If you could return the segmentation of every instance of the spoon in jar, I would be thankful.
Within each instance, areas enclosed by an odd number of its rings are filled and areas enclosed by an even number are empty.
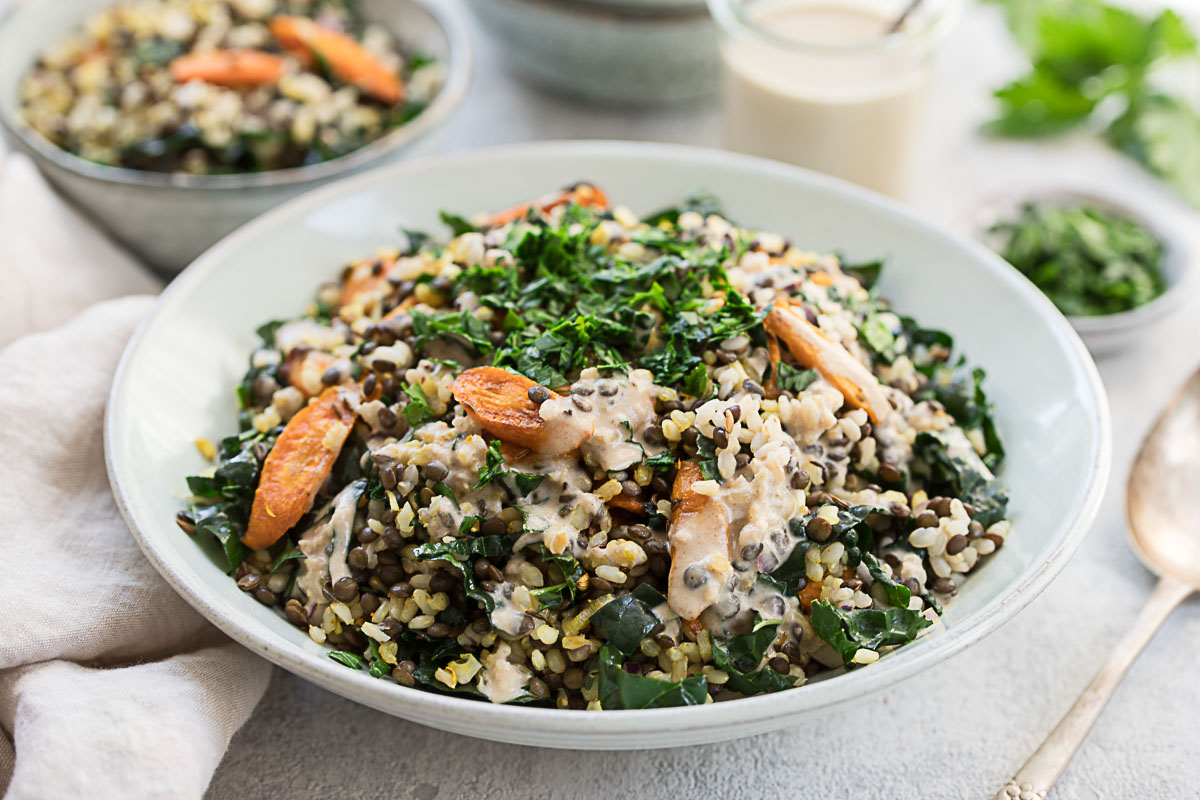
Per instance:
[[[995,796],[995,800],[1042,800],[1065,770],[1131,665],[1177,605],[1200,587],[1200,519],[1192,513],[1194,496],[1200,489],[1200,370],[1191,376],[1166,407],[1143,442],[1128,477],[1126,504],[1128,531],[1133,549],[1145,566],[1160,577],[1158,584],[1132,627],[1070,710],[1004,789]]]

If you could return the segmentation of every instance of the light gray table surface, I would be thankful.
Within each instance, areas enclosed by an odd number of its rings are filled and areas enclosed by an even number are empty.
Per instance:
[[[1114,421],[1114,466],[1106,498],[1093,531],[1055,584],[1012,621],[974,647],[917,677],[805,726],[730,743],[681,749],[601,753],[543,750],[458,737],[406,722],[352,703],[279,670],[254,715],[235,738],[210,787],[210,797],[526,800],[579,797],[696,798],[990,798],[1057,722],[1131,622],[1152,588],[1152,577],[1138,564],[1125,542],[1123,488],[1133,453],[1160,406],[1197,363],[1200,301],[1190,300],[1186,309],[1141,347],[1100,362]],[[1200,215],[1184,207],[1137,167],[1086,136],[1040,144],[988,142],[974,132],[988,112],[988,88],[1011,76],[1020,63],[992,9],[971,9],[941,54],[921,181],[913,205],[933,220],[960,226],[981,201],[1012,186],[1075,185],[1116,193],[1180,231],[1200,254]],[[1056,798],[1200,798],[1200,601],[1193,599],[1176,612],[1133,669],[1052,797]],[[624,138],[716,146],[720,137],[716,103],[681,111],[641,112],[593,108],[531,89],[502,68],[497,49],[476,29],[478,63],[471,95],[439,145],[443,152],[546,138]]]

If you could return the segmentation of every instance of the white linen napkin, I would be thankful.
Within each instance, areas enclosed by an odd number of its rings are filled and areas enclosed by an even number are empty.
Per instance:
[[[120,295],[158,291],[159,283],[52,193],[25,157],[0,153],[0,347],[0,423],[0,619],[0,730],[0,786],[9,800],[53,798],[189,798],[202,796],[234,732],[244,723],[267,687],[269,664],[224,638],[177,596],[146,561],[115,507],[103,460],[102,419],[113,373],[127,338],[153,302],[145,294],[107,301]]]

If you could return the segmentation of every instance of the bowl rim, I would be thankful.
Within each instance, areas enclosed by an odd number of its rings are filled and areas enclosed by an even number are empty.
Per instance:
[[[104,421],[105,461],[118,509],[147,558],[177,593],[227,635],[257,654],[313,683],[364,705],[396,715],[423,714],[422,724],[437,725],[450,718],[471,721],[478,735],[518,743],[538,737],[538,746],[569,747],[583,729],[593,738],[592,748],[629,749],[617,737],[635,733],[641,742],[660,733],[658,747],[670,747],[680,743],[664,737],[686,731],[750,723],[761,731],[881,690],[964,650],[1011,618],[1042,592],[1062,569],[1083,540],[1099,510],[1111,468],[1112,450],[1109,405],[1097,368],[1079,336],[1036,288],[978,241],[933,224],[904,206],[844,181],[779,162],[707,148],[661,143],[577,140],[523,143],[412,160],[351,177],[307,193],[246,224],[209,249],[170,284],[134,331],[115,370]],[[190,569],[182,554],[156,549],[139,524],[139,510],[132,505],[114,443],[123,439],[130,425],[126,415],[116,412],[126,401],[125,378],[142,345],[150,324],[161,314],[167,300],[201,282],[246,240],[281,217],[300,217],[340,197],[385,181],[398,186],[406,173],[462,163],[479,163],[495,158],[551,156],[634,158],[727,166],[748,174],[769,176],[840,193],[994,263],[996,275],[1043,312],[1054,333],[1074,359],[1094,400],[1092,421],[1098,435],[1083,496],[1060,525],[1058,545],[1042,559],[1027,565],[1007,589],[948,631],[926,640],[925,647],[901,649],[887,657],[888,667],[857,670],[790,691],[695,707],[593,712],[493,704],[390,684],[304,651],[273,636],[261,637],[223,602],[188,584]],[[734,738],[718,734],[703,741]],[[559,734],[568,740],[556,745]]]
[[[979,223],[984,212],[1011,211],[1026,203],[1035,203],[1093,205],[1134,222],[1152,234],[1163,246],[1163,274],[1165,285],[1163,292],[1145,304],[1129,310],[1093,316],[1063,315],[1082,336],[1124,332],[1155,323],[1177,310],[1198,276],[1191,266],[1191,249],[1186,240],[1174,226],[1155,219],[1115,196],[1096,187],[1066,182],[1041,186],[1012,185],[995,192],[976,205],[969,223],[970,235],[987,246],[988,229]]]
[[[422,9],[440,26],[446,36],[450,51],[443,85],[434,100],[417,116],[375,140],[342,156],[312,165],[255,172],[203,175],[158,172],[106,165],[87,160],[56,145],[28,126],[20,117],[18,107],[10,114],[0,103],[0,130],[31,152],[63,170],[95,181],[154,189],[232,190],[278,187],[322,181],[359,169],[387,153],[411,143],[444,122],[464,101],[471,81],[475,59],[472,41],[463,15],[456,4],[427,0],[399,0]],[[52,8],[52,4],[16,1],[0,14],[0,43],[4,40],[14,19],[34,8]],[[23,72],[11,78],[19,82],[25,77]]]

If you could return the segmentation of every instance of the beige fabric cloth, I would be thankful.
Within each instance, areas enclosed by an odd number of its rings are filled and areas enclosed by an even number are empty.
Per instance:
[[[6,157],[0,145],[0,339],[0,348],[26,333],[49,329],[65,322],[88,305],[106,299],[131,294],[158,292],[160,283],[51,190],[28,159],[17,154]]]
[[[146,561],[118,513],[110,491],[103,458],[102,419],[113,372],[128,336],[153,303],[145,294],[89,305],[116,295],[157,290],[157,282],[56,198],[24,158],[12,156],[0,163],[0,345],[16,338],[0,352],[0,613],[5,625],[0,643],[0,739],[0,785],[9,800],[56,798],[200,798],[232,737],[263,694],[270,665],[224,638],[175,594]]]

